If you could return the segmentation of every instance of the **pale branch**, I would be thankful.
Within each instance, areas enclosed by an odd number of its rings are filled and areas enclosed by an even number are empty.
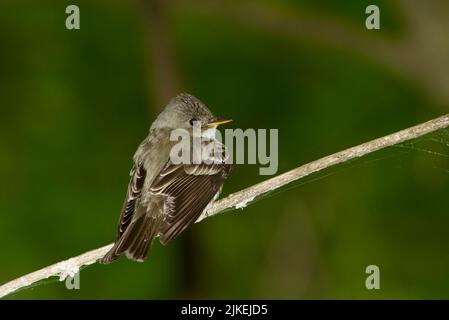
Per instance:
[[[412,140],[441,129],[449,127],[449,114],[406,129],[333,154],[294,169],[232,194],[223,199],[216,201],[209,209],[206,214],[199,218],[197,222],[231,208],[243,208],[256,198],[271,191],[279,188],[292,182],[328,168],[397,144]],[[112,245],[111,244],[52,265],[26,275],[0,286],[0,298],[5,296],[11,293],[53,276],[58,276],[60,281],[65,280],[67,276],[72,276],[77,273],[82,266],[93,264],[99,259],[105,255]]]

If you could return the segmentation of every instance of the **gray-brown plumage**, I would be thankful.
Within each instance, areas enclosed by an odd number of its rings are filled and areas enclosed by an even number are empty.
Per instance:
[[[218,195],[224,181],[230,173],[232,165],[225,163],[227,155],[224,145],[216,144],[223,146],[219,155],[212,155],[213,162],[204,161],[198,164],[174,164],[170,159],[170,152],[172,148],[178,141],[170,141],[170,133],[176,129],[185,129],[192,135],[192,127],[195,122],[199,121],[205,129],[215,130],[216,126],[227,121],[218,121],[203,103],[191,95],[185,94],[180,94],[169,102],[164,110],[153,123],[148,136],[140,145],[133,158],[134,164],[130,174],[131,178],[119,221],[116,239],[114,246],[99,262],[104,263],[110,263],[117,259],[120,255],[125,254],[129,259],[137,261],[144,261],[155,237],[159,236],[160,242],[165,245],[197,220]]]

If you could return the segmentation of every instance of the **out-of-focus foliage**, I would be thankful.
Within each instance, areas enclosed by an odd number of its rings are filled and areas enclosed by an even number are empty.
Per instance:
[[[133,263],[124,259],[110,265],[93,265],[81,272],[81,289],[69,291],[62,284],[51,282],[14,294],[11,298],[285,298],[449,298],[449,234],[446,229],[449,224],[449,171],[447,137],[443,133],[410,148],[392,148],[323,177],[262,200],[246,208],[208,219],[166,247],[156,244],[145,264]],[[151,65],[145,39],[148,35],[141,6],[133,1],[76,1],[81,10],[81,30],[65,30],[65,8],[70,1],[5,1],[0,4],[0,215],[1,283],[50,264],[111,242],[128,181],[132,155],[161,106],[154,106],[149,71]],[[441,105],[436,105],[416,86],[378,62],[352,53],[260,31],[226,19],[177,10],[168,17],[184,90],[200,97],[217,115],[233,117],[235,128],[279,128],[279,173],[323,156],[429,119],[442,113]],[[330,5],[327,1],[285,1],[276,4],[326,17],[333,16],[357,28],[364,27],[366,2],[348,1]],[[238,165],[225,185],[224,194],[234,192],[267,178],[259,175],[256,165]],[[402,17],[393,7],[381,1],[383,30],[377,32],[400,34]],[[381,272],[381,290],[368,291],[365,287],[365,267],[371,264],[379,265]],[[425,152],[435,149],[446,157]],[[236,0],[227,6],[240,6]]]

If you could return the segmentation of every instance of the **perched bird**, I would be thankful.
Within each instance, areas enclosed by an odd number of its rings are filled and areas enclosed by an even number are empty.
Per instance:
[[[160,242],[164,245],[177,236],[197,220],[200,216],[216,198],[221,190],[224,181],[229,175],[231,171],[231,165],[225,162],[228,156],[225,146],[218,143],[222,151],[209,156],[215,161],[205,161],[190,163],[175,163],[170,159],[171,149],[178,141],[170,141],[171,131],[178,129],[184,129],[193,138],[194,126],[199,124],[207,133],[209,139],[214,140],[214,133],[217,126],[232,120],[216,118],[203,103],[193,96],[188,94],[181,94],[173,98],[152,124],[148,135],[140,145],[133,158],[134,164],[130,173],[131,178],[119,220],[116,238],[114,245],[104,257],[100,259],[100,263],[110,263],[117,259],[120,255],[125,254],[129,259],[142,262],[146,259],[149,250],[154,240],[158,235]]]

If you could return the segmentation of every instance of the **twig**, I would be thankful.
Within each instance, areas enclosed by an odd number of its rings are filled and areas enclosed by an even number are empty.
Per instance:
[[[235,193],[214,203],[207,213],[198,219],[197,222],[231,208],[243,208],[257,197],[314,173],[338,164],[346,162],[351,160],[397,144],[417,138],[444,128],[449,127],[449,114],[418,125],[333,154],[309,163],[277,176]],[[111,248],[111,244],[69,259],[44,268],[16,279],[0,286],[0,298],[6,295],[44,279],[54,276],[59,276],[60,281],[78,272],[80,267],[92,264],[102,257]]]

